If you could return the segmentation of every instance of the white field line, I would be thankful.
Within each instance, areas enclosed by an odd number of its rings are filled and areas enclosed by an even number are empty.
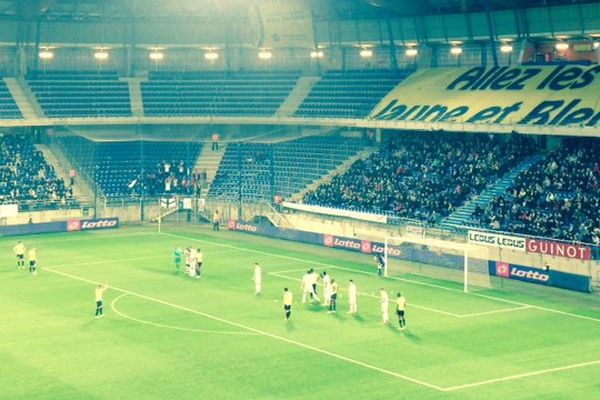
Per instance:
[[[535,371],[493,379],[483,381],[443,388],[442,391],[448,392],[466,389],[486,385],[514,380],[556,372],[596,365],[600,365],[600,359],[592,361],[568,365],[560,367]]]
[[[490,311],[466,314],[459,315],[458,318],[469,318],[483,316],[500,313],[510,312],[528,309],[529,309],[533,308],[529,306],[523,306],[521,307],[509,308]]]
[[[58,268],[76,266],[82,266],[102,264],[123,263],[139,261],[152,260],[163,260],[170,259],[172,262],[172,255],[166,255],[164,256],[158,256],[144,257],[124,259],[99,260],[88,262],[81,263],[61,264],[49,266],[48,268]],[[213,252],[210,253],[210,255],[228,253],[235,252],[240,250],[232,249],[234,250],[228,250]]]
[[[220,331],[200,329],[186,328],[170,325],[161,324],[132,317],[124,313],[117,309],[116,305],[119,300],[124,297],[129,295],[128,293],[124,293],[114,299],[111,303],[111,309],[118,315],[126,319],[146,325],[148,325],[160,328],[175,330],[187,332],[202,333],[216,334],[233,335],[257,335],[256,333],[239,331],[240,332],[232,331]]]
[[[135,296],[146,300],[205,317],[206,318],[239,328],[273,339],[293,345],[337,359],[372,370],[409,382],[439,391],[445,391],[442,387],[423,381],[363,362],[307,344],[293,340],[271,333],[232,321],[200,311],[189,308],[125,289],[120,288],[110,285],[110,289]],[[44,270],[72,279],[95,285],[99,285],[99,282],[94,281],[74,275],[52,269],[45,267]]]
[[[461,317],[461,315],[436,309],[418,305],[410,302],[410,307],[415,307],[413,308],[421,309],[432,312],[449,316],[459,318]],[[272,272],[268,274],[281,278],[290,280],[301,281],[301,279],[292,277],[282,274],[278,271],[279,272]],[[357,294],[368,297],[379,299],[381,297],[369,293],[363,292],[358,291]],[[347,291],[347,289],[340,288],[339,291]]]
[[[50,236],[47,241],[46,238],[42,237],[31,238],[31,240],[24,240],[25,244],[30,243],[34,243],[37,245],[44,244],[42,245],[48,244],[66,242],[80,241],[94,239],[94,240],[101,239],[119,239],[125,237],[148,236],[156,235],[156,232],[121,233],[117,236],[114,234],[117,232],[109,232],[113,235],[108,235],[108,231],[102,231],[102,234],[99,232],[88,235],[81,235],[77,237],[66,237],[63,239],[53,239]],[[7,236],[2,238],[3,241],[8,241],[11,237]],[[18,236],[14,236],[14,238],[22,237],[22,235]]]
[[[59,268],[77,266],[83,266],[103,264],[121,263],[125,263],[137,261],[152,260],[163,259],[166,257],[155,256],[151,257],[143,257],[124,259],[103,260],[99,260],[88,262],[79,263],[63,264],[54,265],[46,268]]]
[[[163,232],[162,234],[174,237],[184,238],[190,240],[213,244],[219,246],[246,250],[246,251],[285,259],[289,259],[304,262],[311,264],[319,265],[352,271],[356,273],[371,274],[367,272],[319,262],[290,256],[277,254],[258,250],[244,248],[232,245],[215,242],[203,239],[192,238],[187,236],[180,235]],[[476,293],[470,293],[470,295],[521,306],[527,306],[532,308],[562,315],[596,322],[600,322],[600,318],[589,317],[577,314],[558,310],[510,300],[492,296]],[[427,286],[444,290],[460,293],[464,293],[463,290],[455,289],[429,283],[416,281],[404,278],[392,277],[387,277],[384,279],[392,279],[405,282],[423,286]]]

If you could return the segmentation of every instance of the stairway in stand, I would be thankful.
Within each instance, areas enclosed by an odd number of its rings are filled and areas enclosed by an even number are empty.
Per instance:
[[[205,171],[207,176],[207,180],[205,188],[202,191],[202,197],[206,197],[206,195],[209,191],[218,169],[226,149],[226,145],[220,144],[218,150],[212,150],[212,143],[206,143],[202,148],[202,150],[198,157],[194,170],[195,173],[200,173]]]
[[[508,188],[513,185],[515,178],[522,172],[530,168],[530,167],[545,156],[542,154],[536,154],[524,160],[523,162],[499,179],[492,185],[457,209],[442,221],[440,225],[442,228],[454,230],[459,229],[467,229],[478,225],[477,221],[473,220],[472,215],[477,205],[485,209],[487,208],[493,199],[505,193]]]
[[[66,158],[61,155],[54,153],[47,145],[37,144],[35,146],[43,155],[47,163],[53,167],[57,177],[63,180],[68,187],[70,180],[69,172],[72,167],[72,165]],[[93,192],[88,183],[78,174],[77,175],[73,189],[73,197],[79,201],[86,200],[90,201],[93,197]]]

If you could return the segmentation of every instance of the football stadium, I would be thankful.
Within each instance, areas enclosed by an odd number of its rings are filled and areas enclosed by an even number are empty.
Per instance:
[[[0,0],[0,385],[0,400],[229,399],[478,399],[600,399],[600,0]]]

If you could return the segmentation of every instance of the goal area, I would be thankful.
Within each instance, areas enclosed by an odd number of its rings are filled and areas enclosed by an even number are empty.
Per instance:
[[[491,288],[489,268],[489,252],[488,248],[465,243],[414,236],[389,236],[385,238],[384,246],[385,276],[394,277],[413,275],[425,276],[430,278],[461,283],[464,291],[468,292],[477,288]]]

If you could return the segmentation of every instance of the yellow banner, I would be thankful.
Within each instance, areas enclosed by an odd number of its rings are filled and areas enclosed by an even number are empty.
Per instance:
[[[420,71],[410,76],[387,95],[377,106],[369,117],[374,120],[390,120],[405,121],[490,124],[507,124],[594,127],[600,125],[600,66],[589,66],[561,65],[557,66],[480,67],[472,68],[439,68]]]

